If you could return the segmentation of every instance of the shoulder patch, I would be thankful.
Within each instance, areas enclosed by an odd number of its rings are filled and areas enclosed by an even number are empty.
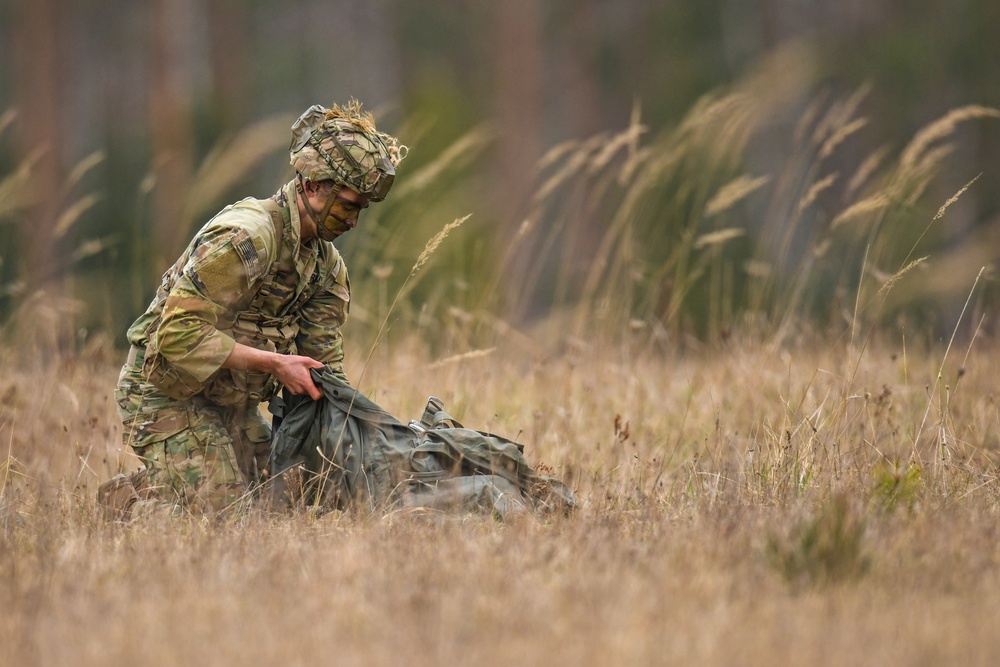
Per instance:
[[[246,273],[248,285],[258,278],[263,272],[263,263],[255,246],[252,238],[244,229],[238,229],[234,234],[232,240],[232,245],[244,266]]]

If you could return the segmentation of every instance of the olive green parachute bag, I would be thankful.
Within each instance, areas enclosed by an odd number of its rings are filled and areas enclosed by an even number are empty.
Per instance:
[[[358,503],[370,511],[407,507],[423,507],[451,511],[487,511],[500,518],[519,512],[568,512],[577,506],[572,492],[559,480],[539,474],[528,465],[521,445],[499,436],[465,428],[443,411],[440,401],[432,396],[421,420],[404,424],[334,375],[328,366],[311,372],[324,397],[316,402],[307,396],[287,396],[271,401],[271,411],[275,416],[271,461],[273,496],[280,502],[303,502],[326,509],[345,509]]]

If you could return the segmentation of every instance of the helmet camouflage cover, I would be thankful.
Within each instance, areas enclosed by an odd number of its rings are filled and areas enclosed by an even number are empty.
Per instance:
[[[290,161],[296,172],[311,181],[332,180],[342,187],[347,186],[373,201],[382,201],[386,196],[394,180],[395,168],[406,155],[406,146],[400,146],[397,139],[387,134],[377,131],[371,113],[361,111],[361,104],[352,99],[344,108],[335,104],[331,110],[315,104],[305,111],[292,126],[292,141],[290,147]]]

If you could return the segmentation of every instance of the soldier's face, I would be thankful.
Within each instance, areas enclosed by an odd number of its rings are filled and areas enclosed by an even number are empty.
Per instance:
[[[329,209],[323,220],[317,222],[322,229],[317,229],[311,220],[303,220],[303,239],[317,235],[328,241],[332,241],[356,226],[361,212],[370,205],[368,199],[347,187],[335,191],[334,187],[325,183],[314,188],[307,186],[306,195],[314,215],[321,215],[329,203]],[[310,231],[307,227],[314,227]]]
[[[369,204],[368,200],[364,197],[350,189],[345,187],[337,193],[326,217],[322,224],[331,235],[337,237],[356,227],[360,214]],[[325,200],[323,206],[327,205]]]

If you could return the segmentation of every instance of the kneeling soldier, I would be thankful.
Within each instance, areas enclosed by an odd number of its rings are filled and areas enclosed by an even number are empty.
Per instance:
[[[102,485],[97,497],[115,519],[125,519],[147,504],[197,512],[221,510],[237,501],[266,474],[272,432],[257,406],[273,397],[281,386],[293,393],[321,397],[309,371],[327,364],[344,377],[342,327],[349,311],[350,289],[346,267],[332,241],[356,226],[362,210],[386,197],[405,149],[395,138],[376,130],[372,116],[353,100],[345,108],[312,106],[293,124],[290,154],[296,177],[267,200],[245,199],[222,210],[197,233],[183,254],[165,274],[149,308],[127,331],[131,348],[117,385],[116,400],[124,427],[123,440],[143,462],[145,470],[131,476],[119,475]]]

